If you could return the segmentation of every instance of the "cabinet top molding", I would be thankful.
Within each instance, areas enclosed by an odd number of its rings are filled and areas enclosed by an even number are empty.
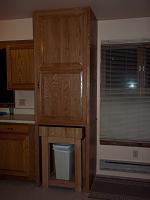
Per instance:
[[[23,46],[28,45],[29,47],[29,44],[33,46],[33,40],[14,40],[12,41],[0,41],[0,48],[12,47],[16,46],[15,47],[19,45],[19,46],[22,45]]]
[[[40,12],[43,16],[43,14],[47,15],[52,14],[54,13],[55,14],[57,13],[64,14],[62,13],[67,14],[70,12],[71,14],[75,14],[78,13],[78,15],[81,11],[81,13],[86,12],[90,12],[93,10],[89,7],[77,7],[73,8],[70,8],[56,9],[39,10],[33,12],[33,15],[40,15]]]

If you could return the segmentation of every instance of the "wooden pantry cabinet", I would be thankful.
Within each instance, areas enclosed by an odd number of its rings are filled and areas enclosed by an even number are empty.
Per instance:
[[[34,58],[33,54],[34,52],[33,45],[33,41],[16,41],[18,42],[14,42],[7,45],[7,61],[8,83],[8,89],[15,90],[30,90],[34,89],[34,62],[33,64]]]
[[[35,13],[34,22],[35,54],[36,77],[37,105],[37,114],[38,122],[44,124],[68,124],[73,125],[79,124],[81,125],[85,123],[86,119],[86,72],[87,61],[86,58],[86,53],[85,49],[87,44],[85,43],[88,39],[88,27],[86,26],[87,18],[86,11],[81,9],[76,10],[72,10],[54,11],[47,12]]]
[[[82,166],[82,189],[89,190],[96,170],[95,164],[96,160],[96,105],[97,63],[97,22],[95,17],[90,8],[75,8],[71,9],[56,10],[44,11],[38,11],[34,13],[34,45],[35,51],[34,58],[34,62],[36,74],[36,120],[39,127],[44,125],[47,126],[55,126],[67,128],[72,127],[82,128],[84,135],[81,140],[82,144],[82,155],[83,159]],[[42,136],[39,128],[39,135]]]
[[[21,177],[27,180],[35,180],[35,142],[34,135],[35,135],[34,131],[34,127],[33,125],[25,124],[14,124],[0,123],[0,172],[0,176],[13,176],[14,178],[19,177]]]

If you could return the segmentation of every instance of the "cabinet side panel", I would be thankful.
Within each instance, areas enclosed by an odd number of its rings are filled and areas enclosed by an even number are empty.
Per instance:
[[[96,149],[97,129],[97,119],[96,121],[97,113],[97,21],[93,13],[91,11],[90,16],[89,25],[90,39],[89,44],[90,42],[89,53],[89,61],[88,76],[87,80],[89,84],[89,89],[87,97],[88,99],[88,103],[87,105],[89,114],[88,117],[88,121],[86,129],[86,187],[86,191],[89,191],[93,182],[96,172]]]

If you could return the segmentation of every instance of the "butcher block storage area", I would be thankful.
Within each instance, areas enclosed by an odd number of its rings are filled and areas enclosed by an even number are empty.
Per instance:
[[[97,21],[91,9],[87,8],[79,8],[39,11],[33,12],[33,36],[34,40],[20,41],[12,41],[0,42],[0,48],[5,50],[6,54],[7,82],[7,90],[11,90],[14,94],[14,98],[11,103],[9,102],[2,103],[3,107],[9,108],[10,113],[0,116],[0,176],[9,178],[13,178],[33,181],[44,187],[48,187],[53,186],[71,188],[77,191],[89,191],[96,173],[96,129],[97,69]],[[16,113],[16,91],[34,91],[34,114],[24,114],[26,113],[18,114]],[[21,108],[26,104],[23,97],[19,101]],[[62,162],[59,160],[62,156]],[[24,108],[21,112],[25,112]]]

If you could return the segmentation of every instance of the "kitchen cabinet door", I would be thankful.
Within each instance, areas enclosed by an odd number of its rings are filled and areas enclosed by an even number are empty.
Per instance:
[[[55,124],[60,125],[58,124],[64,125],[68,124],[69,125],[74,124],[74,125],[78,124],[82,125],[83,124],[85,120],[84,116],[85,104],[84,94],[85,92],[83,88],[84,88],[84,82],[83,71],[80,69],[76,69],[72,70],[49,70],[45,71],[45,70],[40,73],[40,76],[39,89],[37,93],[38,101],[38,121],[42,124]]]
[[[29,172],[29,159],[28,161],[29,153],[29,136],[24,135],[10,134],[0,134],[0,155],[1,159],[0,166],[0,170],[3,174],[21,176],[28,176]]]
[[[36,77],[37,97],[36,95],[37,103],[37,117],[38,123],[42,124],[75,125],[81,125],[85,123],[86,117],[85,97],[86,91],[85,87],[86,81],[87,53],[88,28],[87,23],[88,19],[87,10],[85,9],[67,9],[65,10],[41,12],[36,12],[34,17],[35,43],[35,55]]]
[[[36,62],[38,68],[42,68],[46,66],[51,67],[58,64],[66,64],[64,65],[71,64],[77,64],[84,65],[86,54],[85,49],[87,38],[88,32],[86,24],[87,24],[87,14],[85,10],[80,9],[76,10],[64,10],[43,12],[39,12],[35,13],[34,19],[35,39],[35,44]]]
[[[32,42],[27,42],[29,43],[22,44],[22,43],[8,47],[7,52],[7,57],[8,75],[8,89],[17,90],[29,90],[34,89],[34,73],[33,54],[33,46]]]
[[[0,124],[0,159],[1,157],[0,166],[0,175],[14,176],[19,177],[24,177],[27,179],[34,180],[35,178],[35,164],[34,160],[35,160],[34,156],[34,152],[35,146],[34,148],[33,126],[28,125],[12,124]]]

